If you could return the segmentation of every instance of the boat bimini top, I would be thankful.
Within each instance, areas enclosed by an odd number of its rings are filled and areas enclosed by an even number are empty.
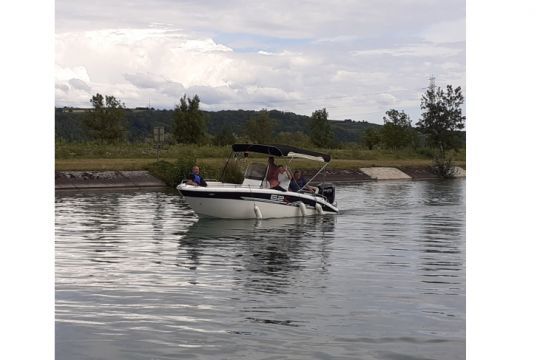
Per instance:
[[[242,152],[251,152],[265,154],[269,156],[300,158],[329,163],[331,159],[330,155],[308,150],[297,148],[292,146],[275,144],[268,145],[260,144],[234,144],[232,147],[233,152],[239,153]]]

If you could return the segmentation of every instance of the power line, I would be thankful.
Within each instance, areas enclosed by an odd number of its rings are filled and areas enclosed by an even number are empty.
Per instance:
[[[435,79],[436,79],[434,75],[431,75],[430,79],[429,77],[429,89],[433,91],[435,88]]]

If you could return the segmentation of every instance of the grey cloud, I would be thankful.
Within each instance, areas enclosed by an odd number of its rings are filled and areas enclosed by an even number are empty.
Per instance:
[[[256,87],[239,87],[233,88],[225,86],[216,87],[204,86],[194,86],[187,89],[188,96],[198,95],[203,103],[210,106],[220,105],[233,108],[242,105],[253,104],[250,106],[254,108],[276,106],[282,106],[292,100],[294,101],[293,96],[278,88]]]
[[[436,1],[424,0],[365,0],[361,2],[344,0],[331,2],[325,1],[299,0],[292,3],[287,0],[278,0],[270,2],[247,2],[239,0],[226,1],[180,2],[173,0],[161,0],[156,3],[140,0],[119,0],[112,2],[104,0],[89,2],[78,0],[57,0],[56,5],[57,28],[61,31],[118,27],[148,27],[157,23],[164,23],[170,26],[207,32],[241,33],[293,39],[335,38],[351,36],[370,37],[377,33],[419,33],[437,23],[450,21],[462,17],[465,12],[465,0]],[[122,13],[121,20],[116,14]],[[110,10],[103,12],[104,7]]]
[[[68,81],[68,82],[73,88],[84,91],[89,92],[91,91],[91,89],[87,83],[80,79],[74,78],[73,78]]]
[[[69,91],[69,86],[65,84],[61,83],[57,83],[56,85],[55,83],[55,88],[62,91],[66,93]]]
[[[238,101],[237,94],[235,90],[229,87],[223,86],[218,87],[202,86],[194,86],[187,89],[187,93],[191,94],[192,96],[197,95],[200,97],[202,102],[213,105],[218,104],[229,103]]]
[[[154,89],[158,89],[165,81],[162,79],[158,79],[148,74],[135,73],[137,74],[124,74],[124,78],[131,83],[137,87],[145,89],[145,88]]]
[[[135,73],[137,74],[124,74],[124,78],[129,82],[135,86],[142,89],[152,89],[161,92],[166,95],[175,98],[180,96],[185,90],[184,86],[180,83],[167,80],[162,77],[150,74]]]
[[[162,93],[168,96],[175,98],[179,98],[185,92],[185,88],[182,84],[174,82],[168,81],[164,83],[163,83],[160,89]]]

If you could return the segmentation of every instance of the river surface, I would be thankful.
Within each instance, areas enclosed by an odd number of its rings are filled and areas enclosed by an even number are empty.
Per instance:
[[[179,194],[171,191],[131,191],[57,192],[55,209],[56,249],[56,359],[443,359],[465,359],[465,179],[447,181],[368,182],[356,185],[338,185],[337,198],[341,213],[336,216],[255,221],[221,220],[198,220]]]

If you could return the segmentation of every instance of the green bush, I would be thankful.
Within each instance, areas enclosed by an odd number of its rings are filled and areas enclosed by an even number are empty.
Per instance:
[[[155,162],[147,166],[147,170],[153,175],[159,178],[165,182],[168,186],[175,187],[184,179],[189,175],[194,164],[196,163],[194,158],[186,157],[173,163],[175,164],[165,161],[161,161]]]
[[[438,149],[430,148],[425,147],[427,148],[420,148],[416,150],[417,154],[428,159],[438,159],[440,156],[437,150]],[[460,148],[462,149],[452,150],[454,149],[450,150],[447,151],[448,155],[452,157],[453,160],[458,161],[466,161],[466,152],[465,148]]]
[[[218,181],[221,179],[221,181],[230,183],[241,184],[243,181],[243,172],[241,168],[237,162],[231,159],[228,163],[224,162],[201,161],[197,162],[200,167],[201,173],[206,180],[210,179]]]
[[[146,167],[147,171],[164,181],[168,186],[175,187],[184,179],[189,175],[194,164],[198,164],[201,169],[201,175],[206,179],[214,179],[218,180],[222,175],[223,167],[218,165],[204,162],[196,162],[194,157],[186,157],[179,160],[177,160],[174,164],[167,161],[154,162]],[[222,181],[230,183],[239,184],[243,183],[243,173],[241,168],[236,161],[230,161],[223,173]]]
[[[204,179],[209,180],[218,180],[223,166],[220,162],[219,165],[212,162],[200,161],[196,162],[200,168],[201,175],[202,175]]]
[[[433,150],[435,149],[423,147],[425,148],[419,148],[416,150],[417,154],[427,158],[434,158],[435,156],[435,151]]]
[[[224,182],[236,184],[240,184],[243,182],[244,178],[242,169],[236,161],[230,161],[224,170],[222,180]]]

